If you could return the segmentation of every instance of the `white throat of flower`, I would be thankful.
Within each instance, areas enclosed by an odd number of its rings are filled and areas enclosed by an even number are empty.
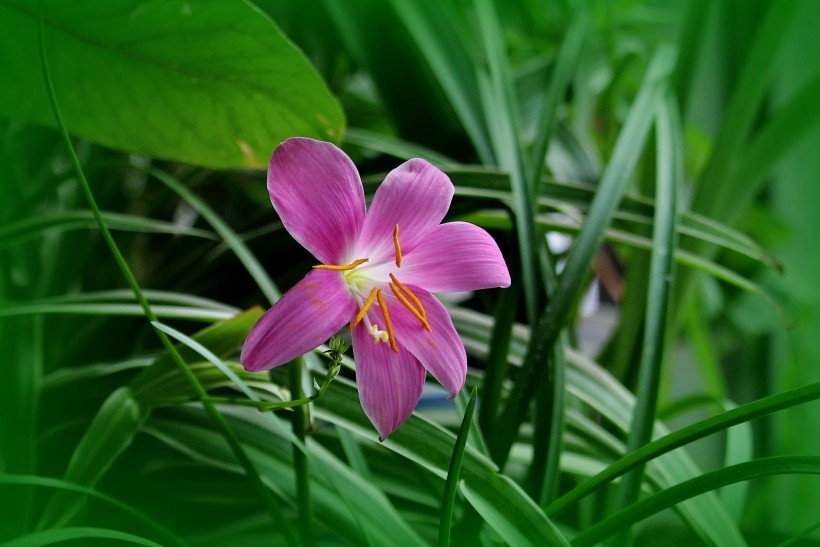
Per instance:
[[[314,269],[327,269],[341,272],[350,291],[357,304],[358,312],[348,329],[349,332],[363,320],[369,335],[373,336],[375,345],[381,342],[389,343],[392,351],[399,352],[387,304],[382,294],[382,288],[386,285],[397,299],[420,323],[423,328],[428,331],[432,330],[428,321],[426,311],[417,296],[406,286],[398,280],[393,272],[388,272],[389,280],[381,279],[376,279],[367,274],[367,267],[359,270],[359,266],[369,262],[369,258],[361,258],[345,265],[315,265]],[[385,330],[380,330],[378,325],[371,322],[368,316],[368,312],[374,303],[378,304],[384,318]],[[393,240],[395,252],[395,265],[397,269],[401,267],[402,255],[399,239],[399,225],[396,224],[393,233]]]

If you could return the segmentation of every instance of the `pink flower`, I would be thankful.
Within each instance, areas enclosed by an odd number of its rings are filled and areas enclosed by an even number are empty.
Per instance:
[[[444,306],[430,293],[510,286],[509,272],[496,243],[483,229],[465,222],[442,223],[455,189],[446,174],[422,159],[411,159],[390,172],[375,194],[367,213],[361,180],[352,161],[333,144],[305,138],[285,140],[274,153],[269,165],[267,182],[272,204],[289,233],[320,262],[257,322],[244,344],[240,361],[249,372],[273,368],[314,349],[349,323],[356,363],[356,375],[362,407],[383,440],[409,417],[421,396],[426,370],[455,397],[464,384],[467,366],[465,349]]]

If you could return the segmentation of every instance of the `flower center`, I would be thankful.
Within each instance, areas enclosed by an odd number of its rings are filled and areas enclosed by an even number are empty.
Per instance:
[[[374,279],[367,275],[366,271],[369,267],[362,270],[357,270],[359,266],[369,262],[369,258],[361,258],[345,265],[327,265],[323,264],[312,266],[316,269],[324,269],[342,272],[346,282],[359,308],[357,315],[350,324],[348,331],[352,331],[360,322],[364,321],[367,331],[374,339],[374,343],[383,342],[389,343],[392,351],[399,352],[388,307],[380,286],[387,285],[397,300],[418,320],[423,328],[428,331],[432,330],[427,318],[426,312],[420,300],[407,286],[400,282],[392,272],[388,273],[390,281]],[[380,330],[378,325],[369,321],[368,312],[374,303],[378,304],[384,318],[385,330]],[[402,254],[399,239],[399,225],[396,224],[393,231],[393,240],[395,252],[395,262],[396,268],[401,268]],[[365,299],[365,292],[369,288]]]

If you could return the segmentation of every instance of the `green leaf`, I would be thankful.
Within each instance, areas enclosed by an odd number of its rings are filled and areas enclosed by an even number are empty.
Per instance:
[[[285,138],[297,135],[340,141],[345,121],[341,109],[313,68],[266,16],[246,2],[129,0],[112,4],[93,1],[48,0],[44,2],[46,46],[58,98],[69,130],[76,135],[121,150],[218,168],[264,166],[274,148]],[[36,4],[22,0],[0,1],[0,63],[10,84],[0,87],[0,115],[54,126],[38,61]]]

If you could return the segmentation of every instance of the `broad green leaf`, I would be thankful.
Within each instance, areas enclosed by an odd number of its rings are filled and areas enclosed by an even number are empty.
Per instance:
[[[266,16],[246,2],[137,0],[110,3],[87,0],[50,0],[43,2],[46,50],[58,98],[68,129],[76,135],[120,150],[218,168],[264,166],[274,148],[286,137],[300,135],[339,142],[344,124],[342,110],[312,67]],[[36,3],[19,0],[0,1],[0,65],[7,80],[16,84],[0,86],[0,115],[48,125],[54,125],[38,60]]]

